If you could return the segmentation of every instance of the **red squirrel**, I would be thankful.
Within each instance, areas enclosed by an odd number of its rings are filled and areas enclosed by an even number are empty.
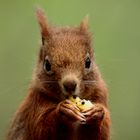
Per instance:
[[[41,45],[39,51],[37,62],[30,85],[29,90],[27,96],[22,103],[15,114],[10,128],[7,136],[7,140],[110,140],[110,115],[108,107],[108,92],[105,84],[101,76],[97,66],[95,62],[94,51],[92,48],[91,38],[91,34],[88,30],[88,19],[86,18],[82,21],[80,25],[76,27],[55,27],[49,24],[42,9],[38,9],[36,13],[41,32]],[[79,109],[74,103],[66,97],[71,96],[77,96],[82,99],[89,100],[95,105],[93,107],[82,112]]]

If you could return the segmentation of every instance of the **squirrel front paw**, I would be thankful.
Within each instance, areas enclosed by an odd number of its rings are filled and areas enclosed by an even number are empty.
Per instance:
[[[69,120],[72,121],[78,121],[85,122],[86,121],[85,116],[81,113],[79,109],[73,102],[69,100],[65,100],[65,101],[60,102],[57,107],[57,111],[60,115],[60,117],[64,117]]]
[[[105,110],[103,106],[99,104],[95,104],[94,107],[93,107],[90,109],[83,112],[83,114],[86,118],[86,122],[88,123],[97,122],[101,123],[103,119],[105,114]]]

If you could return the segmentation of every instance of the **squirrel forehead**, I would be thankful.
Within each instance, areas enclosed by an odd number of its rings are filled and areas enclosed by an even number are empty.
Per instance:
[[[72,27],[64,27],[62,28],[57,28],[59,29],[55,28],[57,29],[54,28],[54,31],[52,36],[53,42],[57,42],[56,43],[58,42],[59,44],[62,43],[62,44],[66,43],[66,45],[75,45],[79,44],[79,45],[81,44],[86,45],[90,44],[90,34],[87,32],[83,32],[75,27],[76,28]]]
[[[66,52],[69,53],[73,53],[75,52],[77,54],[82,53],[83,55],[90,50],[91,50],[91,47],[90,36],[87,32],[86,34],[81,32],[80,31],[73,28],[69,29],[61,28],[63,29],[55,30],[55,31],[52,35],[48,43],[48,48],[51,53],[55,52],[54,55],[57,51],[57,53],[61,53],[62,52],[64,56]]]

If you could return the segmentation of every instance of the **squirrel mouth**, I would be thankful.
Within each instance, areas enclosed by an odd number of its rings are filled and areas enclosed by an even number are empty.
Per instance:
[[[77,87],[75,90],[76,91],[65,91],[63,88],[62,91],[66,99],[71,96],[75,97],[79,96],[79,91]]]
[[[74,99],[75,98],[78,96],[76,93],[65,93],[65,95],[64,95],[67,100],[71,95]]]

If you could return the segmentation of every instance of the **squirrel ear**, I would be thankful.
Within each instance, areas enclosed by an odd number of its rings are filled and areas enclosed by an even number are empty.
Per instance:
[[[42,41],[43,46],[45,42],[45,38],[46,40],[50,35],[49,28],[45,15],[44,11],[40,8],[37,8],[36,12],[36,16],[41,29]]]
[[[80,29],[83,31],[89,30],[88,29],[88,15],[86,16],[85,17],[82,21],[80,25]]]

